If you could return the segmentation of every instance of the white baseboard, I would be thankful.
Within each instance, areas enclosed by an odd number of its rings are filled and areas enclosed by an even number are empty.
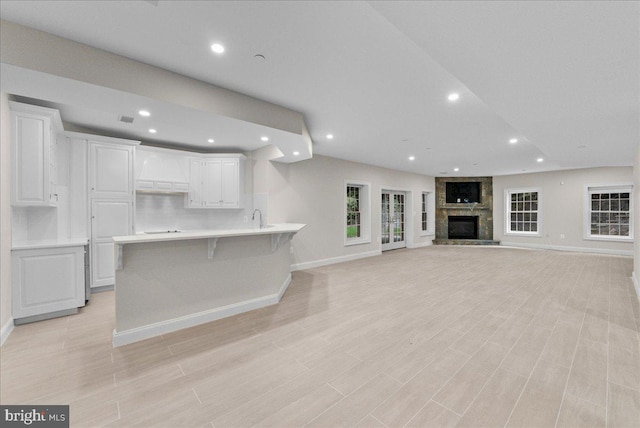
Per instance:
[[[14,326],[14,322],[13,318],[10,318],[0,331],[0,346],[2,346],[5,342],[13,330],[15,325]]]
[[[635,270],[632,274],[632,280],[635,290],[637,299],[640,301],[640,284],[636,275],[636,274]]]
[[[118,347],[153,337],[202,324],[275,304],[279,302],[286,291],[292,278],[290,273],[285,280],[277,293],[225,306],[156,323],[119,332],[114,329],[112,343],[114,347]]]
[[[535,244],[501,241],[500,246],[507,246],[525,248],[539,249],[563,251],[574,252],[589,253],[624,256],[634,256],[633,250],[618,250],[610,249],[590,248],[580,247],[562,246],[543,244]]]
[[[383,253],[379,250],[372,251],[359,253],[317,260],[308,262],[304,262],[291,265],[291,271],[295,271],[300,270],[309,269],[317,267],[350,261],[369,257],[381,255]]]
[[[111,285],[99,286],[95,286],[90,288],[91,295],[92,294],[99,293],[103,292],[112,291],[114,290],[114,286],[112,283]]]

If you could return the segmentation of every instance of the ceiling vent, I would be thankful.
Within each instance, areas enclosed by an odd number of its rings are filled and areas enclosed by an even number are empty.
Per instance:
[[[128,116],[123,115],[119,116],[118,120],[125,123],[133,123],[134,119],[135,118]]]

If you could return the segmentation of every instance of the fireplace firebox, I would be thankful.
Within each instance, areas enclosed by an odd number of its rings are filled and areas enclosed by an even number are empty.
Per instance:
[[[478,216],[448,216],[448,239],[478,239]]]

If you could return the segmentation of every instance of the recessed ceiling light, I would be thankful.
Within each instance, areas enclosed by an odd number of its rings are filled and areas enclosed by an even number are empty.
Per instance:
[[[293,154],[294,156],[298,156],[300,153],[298,151],[294,151]]]
[[[218,43],[215,43],[211,45],[211,49],[214,53],[218,54],[222,54],[225,50],[224,46]]]
[[[539,163],[544,161],[544,159],[542,158],[537,158],[537,162],[539,162]]]
[[[261,139],[261,141],[265,142],[269,141],[269,138],[266,136],[262,136]]]
[[[415,156],[409,156],[408,160],[409,159],[411,161],[415,160]]]
[[[457,168],[454,168],[454,171],[457,172],[459,171],[459,168],[455,167]]]
[[[580,145],[576,147],[579,149],[584,149],[588,146],[584,145]]]
[[[157,132],[156,129],[149,129],[148,132],[154,134]]]
[[[460,97],[461,96],[457,93],[452,93],[448,95],[448,100],[454,102],[452,101],[457,101]]]
[[[148,117],[150,116],[150,112],[146,110],[139,110],[139,115],[144,117]]]
[[[211,138],[207,140],[209,144],[210,143],[214,143],[214,139],[211,139]]]
[[[263,61],[267,58],[263,55],[261,54],[256,54],[255,53],[254,58],[261,61]]]
[[[333,134],[327,134],[326,138],[330,140],[334,138]]]
[[[509,143],[514,144],[518,142],[518,139],[517,138],[513,138],[509,140]]]

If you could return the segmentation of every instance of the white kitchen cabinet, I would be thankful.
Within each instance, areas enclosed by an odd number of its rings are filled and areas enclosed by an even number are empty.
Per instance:
[[[237,157],[232,159],[222,159],[221,166],[221,190],[220,188],[222,208],[242,208],[242,199],[240,193],[240,183],[242,182],[242,178],[240,175],[240,161]]]
[[[113,236],[130,235],[134,233],[134,214],[135,210],[134,183],[134,168],[135,146],[140,142],[125,140],[105,138],[101,139],[89,140],[89,163],[88,167],[89,185],[88,189],[90,212],[90,223],[91,241],[90,246],[91,288],[114,285],[115,280],[115,272]]]
[[[242,188],[243,176],[242,167],[244,156],[235,155],[223,157],[218,156],[209,158],[195,158],[190,160],[190,174],[188,208],[214,208],[237,209],[243,207],[243,199],[240,193]]]
[[[93,199],[91,209],[91,286],[96,287],[113,285],[115,278],[115,268],[113,236],[133,235],[133,205],[132,201],[106,199],[102,200]]]
[[[202,196],[203,182],[202,178],[203,170],[203,161],[199,159],[191,159],[190,162],[189,189],[187,203],[188,208],[202,208],[203,194]]]
[[[135,160],[136,191],[146,193],[187,193],[189,189],[188,182],[188,172],[189,170],[188,159],[184,151],[144,146],[136,147]]]
[[[11,102],[12,166],[12,191],[11,198],[13,206],[56,206],[58,198],[56,191],[57,174],[56,165],[56,135],[63,130],[60,116],[57,110],[19,103]]]
[[[134,190],[133,172],[134,158],[134,146],[126,145],[104,143],[95,141],[89,141],[89,192],[91,197],[103,199],[107,198],[112,199],[132,198]]]
[[[16,250],[12,250],[12,294],[13,318],[17,320],[21,318],[37,316],[81,307],[85,305],[84,245],[72,246]]]

